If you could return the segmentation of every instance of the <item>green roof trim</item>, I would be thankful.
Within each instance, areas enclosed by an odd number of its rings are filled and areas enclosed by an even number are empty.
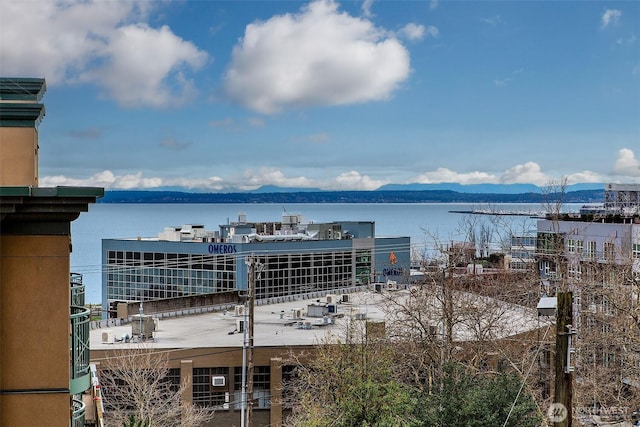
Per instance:
[[[60,186],[55,187],[32,187],[31,191],[31,195],[35,197],[95,197],[99,198],[104,196],[104,188],[98,187],[82,187]]]
[[[27,186],[0,186],[0,197],[20,197],[29,196],[31,193],[31,187]]]
[[[0,77],[0,100],[27,101],[32,101],[39,102],[43,96],[46,89],[45,78],[4,77]]]
[[[15,186],[0,186],[0,197],[66,197],[99,198],[104,196],[104,188],[98,187],[69,187],[65,186],[49,187]]]
[[[0,103],[0,127],[37,127],[41,121],[45,114],[45,108],[43,104],[35,103]]]

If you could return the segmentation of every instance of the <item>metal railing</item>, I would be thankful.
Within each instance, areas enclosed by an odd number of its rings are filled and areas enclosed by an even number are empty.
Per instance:
[[[70,298],[70,306],[85,306],[85,287],[83,284],[83,279],[81,274],[75,273],[70,273],[70,289],[71,293]]]
[[[90,309],[79,306],[71,306],[71,317],[70,315],[72,333],[71,340],[71,378],[72,380],[89,374],[89,361],[90,357],[89,350],[89,342],[90,330],[89,326],[90,320]]]
[[[71,427],[84,427],[85,423],[85,404],[81,400],[74,398],[72,402],[72,410],[73,408],[72,414]]]

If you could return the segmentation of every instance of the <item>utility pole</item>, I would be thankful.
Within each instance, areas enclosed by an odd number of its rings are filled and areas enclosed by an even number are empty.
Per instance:
[[[247,427],[252,427],[253,403],[253,395],[254,361],[254,302],[255,276],[256,263],[255,258],[252,254],[247,261],[249,267],[248,288],[248,292],[247,296],[248,300],[249,322],[247,330],[248,332],[248,339],[247,374],[247,388],[246,397],[248,400],[248,404],[246,416],[247,418]]]
[[[557,327],[556,342],[555,367],[555,380],[553,413],[551,415],[554,427],[572,427],[572,385],[574,368],[573,363],[575,329],[573,325],[573,301],[572,292],[564,291],[566,292],[558,292],[557,296],[556,329]]]

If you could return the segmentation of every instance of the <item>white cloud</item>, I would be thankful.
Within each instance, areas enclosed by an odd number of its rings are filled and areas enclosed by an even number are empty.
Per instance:
[[[207,57],[205,53],[173,34],[168,27],[153,29],[143,23],[152,7],[157,7],[158,3],[147,2],[83,0],[60,0],[39,2],[11,1],[2,2],[2,12],[0,16],[0,38],[2,45],[0,60],[3,76],[17,75],[45,77],[49,86],[82,82],[96,83],[106,89],[105,96],[125,105],[163,106],[184,99],[189,94],[190,82],[183,72],[201,67]]]
[[[601,18],[601,28],[604,29],[608,27],[609,25],[616,24],[619,20],[622,14],[621,10],[613,9],[607,9],[603,14]]]
[[[68,177],[62,175],[41,177],[39,184],[42,187],[69,186],[79,186],[102,187],[106,189],[145,189],[172,186],[182,187],[196,189],[201,189],[220,190],[224,188],[223,181],[220,177],[211,177],[203,179],[169,178],[153,177],[147,178],[140,172],[116,176],[111,170],[105,170],[85,179]]]
[[[425,32],[427,36],[438,37],[438,30],[435,26],[430,26],[426,28],[422,25],[413,23],[409,23],[402,28],[399,33],[409,40],[422,40],[425,36]]]
[[[506,170],[500,178],[500,182],[506,184],[525,183],[529,183],[537,185],[546,185],[550,181],[550,177],[542,172],[540,166],[534,162],[527,162],[527,163],[515,166]]]
[[[356,171],[351,171],[349,172],[343,173],[336,177],[334,185],[332,185],[332,189],[339,190],[374,190],[388,183],[385,181],[372,179],[372,178],[366,175],[362,175]]]
[[[571,174],[570,174],[565,177],[568,185],[571,185],[581,183],[601,183],[607,180],[603,176],[597,173],[590,171],[583,171]]]
[[[640,177],[640,160],[636,158],[634,152],[630,149],[624,148],[618,151],[618,155],[613,168],[615,173],[622,176],[631,177]]]
[[[447,168],[439,168],[434,171],[427,172],[416,177],[412,182],[427,184],[434,183],[444,183],[453,182],[463,184],[496,183],[498,181],[495,176],[487,173],[478,171],[467,173],[461,173],[453,171]]]
[[[281,170],[274,168],[261,168],[257,171],[251,170],[246,170],[239,181],[235,186],[248,190],[254,189],[264,185],[272,185],[284,187],[297,187],[306,188],[314,186],[314,182],[303,176],[290,178],[285,176]]]
[[[103,52],[106,65],[91,73],[89,79],[105,87],[108,91],[108,96],[124,106],[145,106],[160,107],[185,102],[193,93],[193,83],[185,75],[185,71],[198,69],[204,65],[208,57],[206,53],[197,49],[193,44],[178,37],[166,26],[156,29],[151,28],[144,24],[119,27],[111,36],[110,42]]]
[[[225,83],[226,92],[231,98],[248,108],[261,113],[270,114],[289,107],[341,105],[388,99],[410,73],[410,62],[408,50],[396,39],[383,30],[375,27],[370,20],[354,17],[339,11],[337,3],[330,0],[318,0],[302,7],[300,13],[275,16],[266,21],[254,22],[246,27],[244,36],[233,49],[232,61],[226,72]]]
[[[533,161],[522,165],[517,165],[506,170],[500,177],[489,173],[478,171],[463,173],[458,172],[445,168],[439,168],[434,171],[425,172],[415,178],[410,182],[423,183],[441,183],[448,182],[464,184],[500,183],[504,184],[525,183],[529,183],[539,185],[544,185],[549,182],[549,176],[541,172],[539,165]]]
[[[368,18],[373,16],[371,10],[372,5],[374,0],[364,0],[362,5],[363,15]]]

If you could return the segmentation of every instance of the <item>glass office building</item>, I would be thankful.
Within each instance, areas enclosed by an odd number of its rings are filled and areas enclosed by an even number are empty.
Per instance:
[[[247,258],[252,255],[259,266],[255,284],[256,298],[261,299],[343,288],[390,280],[401,282],[409,276],[410,260],[410,237],[375,237],[375,222],[367,221],[354,221],[323,223],[303,223],[300,214],[284,214],[282,222],[250,223],[242,213],[237,222],[221,225],[217,231],[207,231],[201,224],[167,228],[155,238],[104,239],[102,243],[103,283],[103,305],[119,302],[135,302],[246,290],[248,282]]]

